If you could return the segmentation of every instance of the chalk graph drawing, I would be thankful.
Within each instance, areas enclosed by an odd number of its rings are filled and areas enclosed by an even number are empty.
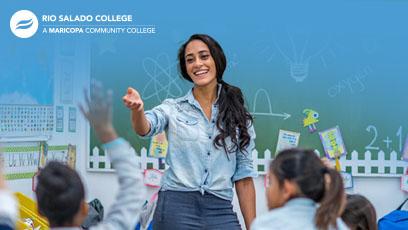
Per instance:
[[[183,92],[177,81],[180,79],[177,75],[177,62],[171,63],[170,60],[169,55],[165,53],[158,55],[156,59],[148,57],[143,60],[143,69],[150,79],[145,86],[142,91],[142,96],[144,100],[155,98],[160,102],[169,97],[174,98],[182,96]]]
[[[271,103],[270,98],[268,92],[264,89],[261,88],[257,90],[257,91],[254,98],[253,108],[251,114],[255,116],[257,115],[260,116],[280,117],[285,120],[291,117],[291,115],[287,113],[275,113],[273,112]],[[265,95],[265,97],[267,101],[268,108],[267,112],[261,112],[257,111],[257,102],[258,98],[261,94]]]
[[[320,54],[327,49],[328,43],[326,43],[318,49],[310,48],[309,38],[305,39],[301,45],[295,43],[294,37],[288,33],[290,50],[285,52],[283,48],[283,44],[279,45],[275,38],[273,40],[274,44],[279,53],[281,54],[289,64],[290,70],[290,76],[297,82],[302,82],[308,77],[309,73],[309,64],[311,59],[315,57],[320,55]]]

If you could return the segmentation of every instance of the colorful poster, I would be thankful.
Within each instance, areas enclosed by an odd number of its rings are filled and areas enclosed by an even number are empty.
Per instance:
[[[168,143],[166,135],[166,134],[163,130],[163,132],[158,134],[151,138],[151,140],[148,155],[149,157],[162,158],[166,157],[168,148]]]
[[[277,144],[275,153],[277,153],[283,150],[291,148],[294,148],[298,146],[300,135],[300,133],[284,130],[279,130],[278,142]]]
[[[335,127],[319,133],[320,138],[323,145],[324,150],[327,157],[331,159],[334,159],[343,155],[347,153],[346,150],[342,136],[340,130],[338,126]]]
[[[36,173],[38,168],[41,148],[39,142],[25,142],[23,143],[7,143],[2,149],[1,157],[3,162],[4,172],[6,180],[25,179],[32,178],[35,173]]]
[[[146,169],[144,172],[144,183],[146,186],[155,187],[160,187],[161,180],[163,173],[160,171],[156,169]]]
[[[72,168],[75,168],[76,156],[76,146],[72,145],[49,146],[44,142],[43,142],[40,147],[41,151],[40,159],[40,163],[39,167],[42,168],[50,161],[58,161],[62,163],[66,164]]]
[[[75,169],[76,159],[76,146],[74,145],[69,144],[68,147],[68,154],[66,159],[66,161],[67,159],[66,164],[72,168]]]

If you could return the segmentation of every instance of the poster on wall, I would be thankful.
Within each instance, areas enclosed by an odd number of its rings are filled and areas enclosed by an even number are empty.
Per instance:
[[[42,150],[40,156],[40,162],[39,167],[41,168],[45,167],[46,164],[51,161],[58,161],[67,165],[74,169],[75,169],[76,157],[76,146],[71,144],[67,145],[60,145],[50,146],[46,143],[42,141],[41,146],[40,146]]]
[[[338,126],[331,128],[321,132],[319,132],[319,134],[326,156],[330,159],[334,159],[346,154],[346,150],[342,136],[340,130]]]
[[[277,145],[275,153],[277,153],[285,149],[294,148],[296,148],[297,147],[299,143],[300,133],[296,132],[289,131],[283,130],[279,130],[278,142]]]
[[[7,180],[27,179],[32,177],[37,172],[40,160],[40,155],[44,150],[41,146],[41,142],[26,142],[24,143],[8,143],[3,145],[1,149],[0,155],[2,159],[4,168],[3,171]]]
[[[168,143],[166,135],[166,134],[164,131],[156,135],[151,138],[149,150],[148,154],[150,157],[161,158],[165,158],[167,154],[168,147]]]

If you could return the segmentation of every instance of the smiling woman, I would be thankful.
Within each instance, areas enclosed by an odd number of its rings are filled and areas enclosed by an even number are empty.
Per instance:
[[[196,88],[203,87],[210,85],[211,88],[216,88],[217,80],[216,75],[216,71],[215,62],[211,55],[208,47],[203,41],[199,40],[192,40],[185,48],[185,60],[186,66],[185,68],[189,77],[186,79],[194,82]]]
[[[169,144],[169,150],[166,161],[169,167],[165,172],[163,177],[156,210],[154,216],[154,229],[242,229],[232,208],[233,186],[235,186],[247,229],[255,217],[255,192],[252,178],[258,175],[253,166],[252,153],[254,146],[255,133],[252,123],[252,118],[244,106],[243,94],[240,89],[226,83],[223,79],[223,75],[227,61],[221,46],[212,37],[202,34],[194,34],[180,47],[178,55],[181,75],[187,80],[193,83],[193,87],[185,96],[174,99],[166,99],[163,103],[148,111],[144,112],[144,104],[138,92],[134,89],[129,87],[127,93],[123,98],[124,103],[132,112],[132,125],[136,133],[145,137],[150,137],[165,130],[168,136]]]

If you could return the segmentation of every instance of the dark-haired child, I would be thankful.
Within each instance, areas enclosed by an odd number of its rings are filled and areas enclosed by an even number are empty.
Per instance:
[[[116,199],[103,222],[91,228],[92,230],[99,229],[113,230],[122,229],[134,229],[138,220],[140,210],[145,199],[141,173],[139,172],[136,157],[133,150],[125,140],[118,137],[112,125],[112,95],[105,95],[100,84],[94,82],[91,94],[92,102],[86,95],[87,109],[81,108],[84,115],[89,121],[100,141],[103,143],[118,176],[119,186],[119,191],[116,195]],[[48,219],[51,229],[78,229],[87,215],[87,205],[84,198],[84,187],[78,175],[75,171],[64,165],[56,162],[51,162],[39,173],[36,195],[38,204],[39,212]],[[104,185],[108,188],[109,184]]]
[[[292,149],[281,151],[271,163],[268,175],[269,179],[269,186],[266,190],[269,212],[255,220],[252,226],[251,230],[272,229],[283,229],[287,230],[294,229],[317,229],[321,230],[334,229],[348,229],[345,225],[339,218],[343,208],[345,198],[342,179],[339,173],[333,169],[327,168],[312,150]]]
[[[341,217],[347,226],[352,230],[376,230],[378,229],[377,225],[377,221],[376,212],[374,207],[368,199],[361,195],[357,194],[352,194],[354,195],[347,194],[347,200],[345,209]]]

